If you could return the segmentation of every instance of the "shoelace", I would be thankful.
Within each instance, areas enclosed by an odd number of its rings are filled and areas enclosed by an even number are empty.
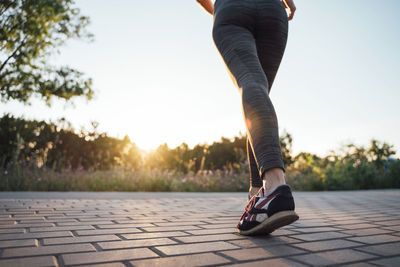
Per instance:
[[[257,194],[253,196],[250,200],[246,206],[245,211],[241,217],[238,224],[237,223],[237,227],[239,227],[241,221],[247,216],[249,211],[253,208],[256,202],[256,198],[258,194]]]

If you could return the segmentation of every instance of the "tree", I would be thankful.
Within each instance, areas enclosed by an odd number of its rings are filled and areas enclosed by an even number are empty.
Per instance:
[[[282,155],[283,157],[283,161],[285,166],[290,166],[294,161],[291,155],[292,153],[292,145],[293,139],[290,133],[288,133],[285,129],[283,135],[279,137],[280,141]]]
[[[75,96],[84,96],[89,100],[93,95],[91,78],[85,78],[83,73],[67,66],[50,66],[46,61],[51,54],[55,52],[67,40],[72,38],[92,40],[92,35],[85,30],[90,18],[81,15],[78,8],[73,7],[74,2],[70,0],[0,0],[0,100],[4,103],[12,99],[28,104],[32,95],[36,95],[45,101],[48,107],[53,96],[68,100]]]
[[[392,149],[394,145],[390,145],[384,142],[382,143],[375,139],[370,140],[370,147],[367,152],[368,152],[370,156],[376,165],[378,167],[383,169],[385,160],[386,162],[389,156],[396,154],[396,151]]]

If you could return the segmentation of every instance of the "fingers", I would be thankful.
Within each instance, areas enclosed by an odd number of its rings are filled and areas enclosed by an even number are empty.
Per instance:
[[[288,19],[291,20],[293,19],[294,14],[296,10],[296,7],[292,8],[294,9],[290,9],[290,13]]]
[[[294,4],[293,5],[290,9],[289,21],[290,20],[292,20],[295,12],[296,10],[296,8]]]
[[[288,20],[292,20],[295,12],[296,11],[296,7],[293,1],[294,0],[282,0],[283,3],[286,9],[287,8],[289,9],[289,13]]]

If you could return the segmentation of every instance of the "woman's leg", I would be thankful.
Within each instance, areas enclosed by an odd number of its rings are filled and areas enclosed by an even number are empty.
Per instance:
[[[285,171],[278,132],[278,123],[274,108],[268,94],[272,83],[268,80],[274,77],[279,66],[286,41],[278,31],[286,32],[277,21],[281,20],[281,16],[272,11],[282,3],[278,0],[259,0],[264,4],[272,5],[265,9],[269,16],[267,21],[276,27],[267,27],[263,24],[258,24],[259,13],[263,11],[258,8],[258,0],[216,0],[213,33],[214,41],[242,97],[242,107],[248,138],[249,162],[253,154],[259,175],[263,180],[264,185],[267,190],[271,190],[277,186],[273,191],[260,190],[257,198],[252,198],[248,203],[244,212],[237,225],[239,233],[246,235],[261,234],[266,234],[295,221],[300,217],[294,212],[294,202],[290,187],[286,185],[276,186],[285,183],[284,175]],[[269,37],[261,42],[258,41],[259,33]],[[263,25],[263,29],[258,28]]]
[[[286,47],[288,32],[288,21],[286,12],[282,1],[278,0],[272,0],[268,1],[262,0],[255,0],[258,12],[257,15],[257,21],[254,34],[256,41],[257,52],[259,59],[267,78],[269,84],[268,93],[269,94],[284,53]],[[286,183],[284,171],[278,168],[273,168],[266,171],[262,177],[266,189],[271,189]]]
[[[255,24],[253,9],[249,7],[240,8],[241,3],[246,4],[250,2],[230,1],[236,4],[216,12],[213,30],[213,39],[229,71],[234,82],[238,88],[242,98],[242,109],[251,150],[255,156],[260,178],[263,177],[264,172],[273,168],[280,168],[285,171],[281,150],[278,132],[278,122],[274,108],[268,94],[269,88],[269,83],[264,68],[268,68],[268,66],[261,65],[258,55],[256,41],[252,31]],[[275,68],[276,62],[269,67]]]

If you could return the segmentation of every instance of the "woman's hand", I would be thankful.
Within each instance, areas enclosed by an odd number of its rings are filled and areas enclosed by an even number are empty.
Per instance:
[[[209,14],[214,15],[214,6],[211,0],[197,0],[197,1]]]
[[[289,14],[288,20],[292,20],[293,17],[296,10],[296,7],[293,1],[294,0],[282,0],[282,1],[285,6],[285,8],[288,8],[290,13]]]

